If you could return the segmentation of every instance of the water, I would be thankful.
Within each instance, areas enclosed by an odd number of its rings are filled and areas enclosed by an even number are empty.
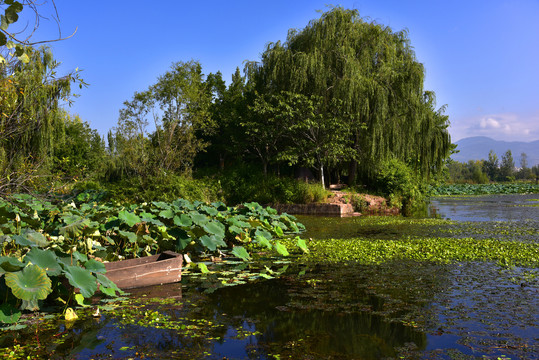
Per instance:
[[[512,194],[510,195],[495,195],[438,197],[431,199],[429,209],[431,216],[437,216],[441,218],[459,221],[519,221],[532,219],[539,220],[539,194],[516,195]]]
[[[99,319],[81,315],[81,319],[73,324],[56,322],[37,331],[33,327],[17,333],[0,334],[0,348],[21,344],[32,357],[87,359],[203,359],[379,359],[383,358],[426,359],[496,359],[505,356],[511,359],[539,359],[539,272],[537,268],[505,268],[486,262],[442,264],[423,262],[399,261],[377,265],[339,264],[330,265],[268,264],[275,271],[281,267],[286,274],[279,278],[215,289],[208,280],[186,275],[181,283],[134,290],[129,305],[107,309]],[[458,236],[488,237],[499,236],[501,241],[522,241],[537,242],[539,238],[539,208],[534,206],[539,195],[506,195],[456,198],[436,198],[431,203],[431,212],[438,218],[456,220],[463,223],[425,227],[403,218],[389,218],[385,221],[371,221],[366,218],[336,218],[300,217],[308,229],[306,238],[358,237],[378,239],[396,239],[403,236],[430,236],[435,231],[459,229]],[[239,264],[230,267],[229,272],[236,279],[259,271],[264,266]]]

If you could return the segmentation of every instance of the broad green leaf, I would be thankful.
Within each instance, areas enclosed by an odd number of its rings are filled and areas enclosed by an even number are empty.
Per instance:
[[[115,292],[117,292],[121,294],[125,294],[122,290],[118,288],[116,284],[109,279],[109,278],[102,274],[97,273],[96,276],[98,281],[101,286],[100,288],[102,292],[108,295],[113,297],[116,296]],[[113,290],[112,291],[112,295],[110,290],[103,291],[104,288]]]
[[[11,289],[14,296],[20,299],[33,302],[45,299],[52,291],[50,278],[46,274],[45,270],[36,265],[29,265],[20,271],[5,274],[5,281],[7,286]]]
[[[130,243],[136,243],[138,238],[136,234],[132,232],[128,231],[125,231],[119,230],[119,234],[124,237],[128,239]]]
[[[73,238],[77,237],[81,235],[84,229],[88,225],[90,221],[88,219],[84,218],[79,218],[78,220],[67,225],[59,229],[59,233],[67,237]]]
[[[236,256],[245,261],[247,261],[251,259],[250,255],[249,254],[245,248],[241,246],[236,246],[232,249],[231,253]]]
[[[278,226],[277,225],[274,229],[274,230],[278,237],[283,237],[284,235],[282,228]]]
[[[305,240],[302,239],[298,237],[296,237],[297,241],[297,245],[304,253],[308,253],[309,251],[308,247],[305,241]]]
[[[17,259],[13,257],[4,256],[0,256],[0,274],[4,273],[5,272],[15,272],[21,270],[25,265]]]
[[[202,206],[201,205],[200,210],[205,212],[209,215],[213,217],[215,217],[219,212],[218,210],[212,207],[208,206]]]
[[[240,234],[244,232],[244,230],[240,228],[235,225],[231,225],[230,227],[229,225],[228,231],[233,234]]]
[[[264,229],[257,229],[255,232],[255,236],[261,235],[262,236],[268,240],[271,240],[273,238],[272,234],[268,231]]]
[[[191,218],[194,224],[201,227],[209,221],[209,218],[203,214],[201,214],[197,212],[190,212],[189,215]]]
[[[76,261],[75,263],[77,262],[84,263],[88,261],[88,258],[86,254],[81,253],[77,251],[73,252],[73,257]]]
[[[251,228],[251,224],[245,221],[243,221],[237,218],[238,217],[233,217],[228,219],[227,220],[228,224],[231,225],[236,226],[243,229],[249,229]]]
[[[185,227],[191,227],[192,225],[192,220],[190,216],[186,214],[180,214],[179,216],[175,216],[174,219],[174,223],[176,226]]]
[[[84,263],[84,267],[92,272],[97,273],[102,273],[102,274],[106,273],[106,269],[104,264],[94,259],[90,259]]]
[[[192,239],[187,233],[185,230],[178,228],[174,228],[169,231],[170,235],[174,237],[177,241],[176,246],[178,250],[182,250],[186,248],[190,243]]]
[[[62,268],[56,255],[52,250],[43,250],[34,247],[27,253],[24,259],[26,262],[30,262],[38,266],[46,271],[48,276],[58,276],[62,272]]]
[[[75,294],[74,298],[78,305],[82,307],[88,307],[92,305],[85,303],[85,299],[83,295],[79,293],[80,294]]]
[[[151,213],[143,212],[141,213],[140,214],[140,218],[144,221],[151,219],[155,219],[156,215]]]
[[[256,235],[255,240],[256,242],[262,246],[266,247],[271,250],[272,246],[269,240],[265,237],[261,235]]]
[[[289,254],[285,246],[283,245],[278,241],[277,240],[274,244],[274,247],[276,251],[280,254],[284,256],[288,256]]]
[[[140,217],[139,217],[135,214],[131,212],[124,210],[125,211],[120,211],[118,214],[118,219],[126,224],[130,227],[134,227],[133,226],[141,221]]]
[[[211,251],[215,251],[218,247],[225,247],[227,246],[225,242],[221,239],[217,238],[213,235],[209,236],[205,235],[201,237],[200,238],[201,243]]]
[[[159,201],[155,201],[151,203],[157,208],[160,209],[170,209],[170,205],[168,203]]]
[[[36,247],[34,246],[42,247],[46,247],[49,243],[43,234],[34,230],[30,229],[24,229],[21,233],[21,235],[12,235],[12,237],[16,243],[22,246],[27,246]]]
[[[89,270],[76,266],[65,266],[65,273],[67,279],[68,279],[70,284],[76,288],[80,288],[80,293],[86,298],[90,297],[94,294],[97,289],[97,279],[92,274]]]
[[[223,239],[225,235],[225,227],[222,223],[215,221],[210,221],[202,226],[202,227],[209,235],[213,235],[217,237],[218,238]]]
[[[21,315],[21,311],[18,309],[6,303],[0,305],[0,323],[11,324],[15,323],[19,320]]]
[[[170,209],[167,209],[160,212],[159,211],[159,216],[166,219],[171,219],[175,216],[175,212],[174,211]]]
[[[206,265],[207,264],[205,264],[201,262],[199,262],[198,264],[197,262],[197,267],[200,269],[201,273],[209,273],[209,271]]]

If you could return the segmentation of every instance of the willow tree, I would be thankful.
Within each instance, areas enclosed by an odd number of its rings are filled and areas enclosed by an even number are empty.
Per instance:
[[[62,102],[69,102],[71,98],[71,86],[73,82],[79,82],[81,86],[85,83],[74,73],[59,77],[55,74],[59,63],[54,60],[51,51],[47,48],[42,48],[38,50],[30,49],[26,50],[30,61],[26,62],[21,61],[0,65],[0,190],[17,187],[23,186],[37,171],[41,165],[48,160],[54,148],[53,143],[55,134],[64,130],[64,121],[65,113],[61,109]]]
[[[339,127],[348,129],[349,145],[343,160],[349,161],[349,181],[354,183],[357,172],[366,180],[374,179],[379,163],[394,158],[403,161],[426,178],[449,155],[450,139],[447,129],[447,118],[439,111],[433,110],[433,93],[424,93],[423,86],[425,72],[422,64],[417,61],[406,30],[394,32],[388,27],[363,20],[357,11],[336,7],[309,23],[303,30],[290,30],[286,42],[269,43],[259,62],[247,63],[247,74],[255,89],[261,93],[278,93],[285,91],[321,98],[321,114],[347,124]]]

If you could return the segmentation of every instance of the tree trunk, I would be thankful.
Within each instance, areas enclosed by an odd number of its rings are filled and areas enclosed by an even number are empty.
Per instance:
[[[353,159],[350,162],[349,166],[348,175],[348,186],[350,187],[356,185],[356,181],[357,171],[358,165],[357,160]],[[359,135],[356,131],[353,149],[353,151],[358,151],[359,143]]]
[[[221,153],[220,156],[219,167],[221,171],[223,171],[225,167],[225,158],[224,154]]]
[[[325,189],[324,171],[323,163],[320,163],[320,169],[319,167],[320,172],[320,176],[322,187]]]
[[[351,160],[349,165],[348,176],[348,184],[346,184],[350,187],[355,185],[356,183],[357,166],[358,164],[356,160]]]

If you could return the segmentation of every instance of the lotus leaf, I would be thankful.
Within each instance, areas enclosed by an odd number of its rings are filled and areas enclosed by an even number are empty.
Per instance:
[[[298,237],[296,237],[297,241],[297,245],[304,253],[308,253],[309,251],[309,250],[306,244],[305,240],[302,239]]]
[[[166,219],[171,219],[175,216],[175,212],[171,209],[167,209],[159,212],[159,216]]]
[[[170,231],[170,235],[177,239],[176,248],[177,246],[178,250],[182,250],[186,248],[190,243],[192,239],[187,233],[185,230],[179,228],[175,228],[171,230]]]
[[[0,274],[4,273],[5,272],[13,272],[21,270],[25,265],[17,259],[13,257],[1,256],[0,257]]]
[[[64,236],[74,238],[81,235],[85,227],[89,225],[90,221],[88,219],[84,218],[78,218],[80,219],[63,227],[59,228],[59,233]]]
[[[276,241],[274,244],[274,247],[276,251],[280,254],[284,256],[288,256],[289,254],[285,246],[280,243],[281,242]]]
[[[193,211],[194,212],[190,212],[189,215],[191,218],[194,224],[201,227],[209,221],[209,219],[206,215],[198,213]]]
[[[21,311],[18,309],[8,304],[4,304],[0,305],[0,322],[8,324],[16,323],[19,319],[21,315]]]
[[[247,261],[251,259],[250,255],[249,254],[245,248],[241,246],[236,246],[232,249],[231,253],[236,256],[245,261]]]
[[[139,218],[136,214],[123,210],[125,211],[120,211],[118,214],[118,219],[129,226],[129,227],[133,227],[133,226],[141,221],[140,216]]]
[[[176,226],[185,227],[191,227],[192,225],[192,220],[190,216],[186,214],[180,214],[179,216],[175,216],[174,219],[174,223]]]
[[[273,248],[270,242],[265,236],[261,235],[256,235],[255,239],[257,243],[261,245],[262,246],[266,247],[269,249]]]
[[[84,263],[84,267],[88,270],[89,270],[95,273],[102,273],[102,274],[106,273],[106,269],[104,264],[94,259],[90,259]]]
[[[211,251],[215,251],[218,247],[226,247],[226,243],[221,239],[220,239],[213,235],[207,236],[209,235],[205,235],[201,237],[200,238],[201,243]]]
[[[65,266],[65,273],[67,279],[68,279],[70,284],[76,288],[79,288],[81,293],[85,298],[89,298],[94,294],[97,289],[97,283],[96,279],[89,270],[76,266]]]
[[[271,240],[273,238],[272,234],[268,231],[264,229],[257,229],[255,232],[255,236],[259,236],[258,235],[262,236],[268,240]]]
[[[208,206],[202,206],[201,205],[200,210],[203,211],[209,215],[213,217],[215,217],[219,212],[218,210],[212,207]]]
[[[50,250],[44,250],[34,247],[27,253],[24,259],[26,262],[30,262],[38,266],[46,271],[48,276],[58,276],[62,271],[62,267],[60,266],[58,258],[54,252]]]
[[[37,300],[43,300],[52,292],[51,281],[47,275],[45,270],[38,266],[32,264],[17,272],[7,273],[5,276],[6,285],[11,288],[13,295],[17,298],[31,302],[30,306],[34,309],[37,302]]]
[[[225,228],[223,224],[217,221],[211,221],[203,225],[203,229],[210,235],[214,235],[216,237],[220,239],[223,239],[225,235]]]
[[[44,247],[48,245],[49,243],[43,234],[32,229],[27,228],[22,231],[21,235],[12,235],[12,237],[16,243],[22,246],[26,246],[35,247],[35,246]]]
[[[130,243],[136,243],[138,238],[136,234],[132,232],[119,230],[118,233],[122,236],[126,238],[127,238]]]

